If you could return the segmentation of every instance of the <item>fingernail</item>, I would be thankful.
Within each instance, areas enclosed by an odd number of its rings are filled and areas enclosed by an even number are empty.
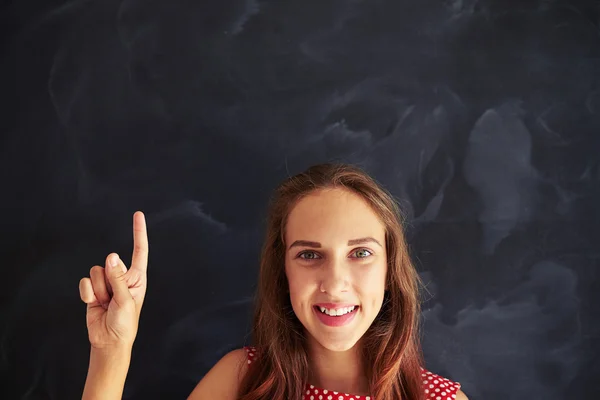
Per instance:
[[[118,261],[119,259],[118,255],[114,255],[110,258],[109,262],[112,267],[116,267],[118,265]]]

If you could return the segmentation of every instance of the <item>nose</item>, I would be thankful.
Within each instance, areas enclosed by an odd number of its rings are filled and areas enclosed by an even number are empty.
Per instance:
[[[321,277],[320,288],[320,292],[326,292],[330,295],[334,296],[340,293],[347,292],[349,287],[348,267],[344,265],[343,261],[337,261],[335,260],[323,266]]]

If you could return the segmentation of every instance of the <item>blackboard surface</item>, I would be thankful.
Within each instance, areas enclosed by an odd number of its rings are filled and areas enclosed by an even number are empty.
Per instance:
[[[591,398],[598,394],[600,286],[598,278],[600,231],[600,9],[597,1],[386,0],[272,1],[107,1],[21,1],[2,4],[0,76],[1,115],[0,158],[2,228],[0,314],[1,399],[75,399],[81,396],[89,356],[84,307],[77,289],[79,279],[114,250],[129,260],[131,249],[131,216],[138,208],[146,212],[151,245],[148,292],[124,399],[184,398],[223,353],[248,342],[249,321],[267,200],[277,182],[317,162],[338,160],[360,164],[398,197],[408,217],[407,231],[413,256],[427,286],[423,316],[424,350],[428,369],[461,382],[470,399],[544,399]]]

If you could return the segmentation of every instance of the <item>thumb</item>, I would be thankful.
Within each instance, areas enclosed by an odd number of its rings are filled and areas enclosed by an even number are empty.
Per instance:
[[[120,308],[133,301],[133,299],[130,293],[128,285],[125,278],[126,273],[123,270],[120,265],[121,261],[117,254],[112,254],[108,259],[107,267],[108,273],[108,279],[113,291],[113,299]]]

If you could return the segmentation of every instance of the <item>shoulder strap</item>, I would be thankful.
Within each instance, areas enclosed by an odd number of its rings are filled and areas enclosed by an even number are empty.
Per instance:
[[[255,360],[257,356],[257,352],[255,347],[251,346],[244,346],[244,350],[246,350],[247,354],[247,361],[249,365]]]

